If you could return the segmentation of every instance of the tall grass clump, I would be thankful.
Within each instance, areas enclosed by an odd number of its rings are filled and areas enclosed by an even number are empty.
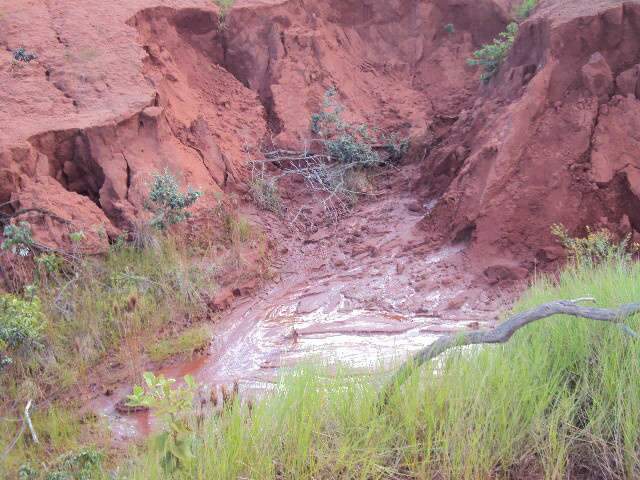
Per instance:
[[[369,376],[324,376],[322,369],[303,369],[287,376],[275,391],[251,408],[237,401],[221,414],[209,417],[198,431],[193,457],[169,478],[182,479],[338,479],[474,479],[518,477],[560,479],[590,472],[594,478],[633,478],[640,475],[640,343],[611,324],[558,316],[537,322],[517,332],[508,344],[453,352],[415,374],[381,409],[379,398],[380,385]],[[612,307],[640,300],[640,265],[621,258],[597,264],[571,266],[556,278],[537,279],[513,310],[520,311],[554,300],[594,296],[599,306]],[[151,453],[141,458],[132,479],[167,479],[156,457]],[[640,327],[637,319],[628,320],[632,329]]]

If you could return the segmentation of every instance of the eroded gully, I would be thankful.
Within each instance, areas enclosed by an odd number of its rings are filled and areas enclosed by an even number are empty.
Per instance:
[[[363,202],[346,218],[331,226],[319,228],[313,233],[294,232],[289,225],[270,230],[286,247],[287,252],[279,261],[279,278],[249,298],[240,301],[224,314],[221,322],[214,329],[213,340],[207,354],[160,369],[161,373],[176,379],[190,373],[202,384],[205,392],[238,382],[241,395],[251,396],[269,389],[277,380],[283,369],[302,363],[341,364],[358,371],[388,368],[445,334],[465,329],[490,326],[512,296],[483,287],[466,269],[465,244],[451,245],[437,249],[429,248],[417,223],[429,209],[429,205],[418,205],[406,186],[415,170],[410,167],[390,172],[379,182],[383,194]],[[94,409],[107,418],[115,437],[121,439],[148,433],[153,425],[148,413],[122,414],[117,412],[115,406],[130,390],[130,385],[123,385],[117,392],[94,399]]]

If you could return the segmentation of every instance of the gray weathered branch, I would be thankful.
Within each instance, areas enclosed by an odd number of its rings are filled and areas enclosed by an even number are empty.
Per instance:
[[[401,366],[391,379],[383,391],[383,402],[387,403],[388,399],[392,392],[403,384],[417,368],[440,355],[451,348],[479,344],[498,344],[507,342],[517,330],[533,322],[556,315],[566,315],[617,324],[623,332],[635,338],[640,337],[630,327],[622,323],[623,320],[640,312],[640,303],[629,304],[623,305],[616,309],[597,308],[581,306],[578,302],[593,301],[592,297],[573,300],[557,301],[541,305],[531,310],[516,314],[492,330],[466,332],[442,337],[432,344],[419,351]]]

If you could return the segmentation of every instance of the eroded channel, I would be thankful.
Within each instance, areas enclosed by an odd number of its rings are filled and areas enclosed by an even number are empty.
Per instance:
[[[466,272],[465,244],[456,244],[433,250],[423,241],[424,234],[417,225],[422,216],[412,205],[416,201],[407,193],[395,193],[357,207],[350,216],[336,225],[294,238],[280,264],[280,278],[249,298],[238,302],[214,329],[212,344],[206,354],[159,370],[166,376],[178,378],[190,373],[202,384],[205,398],[211,390],[238,383],[241,395],[251,397],[270,389],[284,371],[302,363],[340,364],[358,372],[372,372],[391,368],[411,354],[435,341],[439,336],[462,330],[491,326],[508,299],[474,283],[474,278]],[[152,419],[147,413],[119,414],[114,406],[130,391],[131,385],[124,385],[113,394],[96,399],[94,408],[107,418],[116,437],[125,438],[147,433],[152,427]]]

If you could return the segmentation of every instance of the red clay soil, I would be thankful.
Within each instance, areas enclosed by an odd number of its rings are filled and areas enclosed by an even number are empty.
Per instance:
[[[445,239],[468,239],[471,244],[469,254],[487,274],[500,277],[519,277],[558,258],[561,253],[550,234],[549,225],[560,222],[576,233],[584,233],[584,226],[605,227],[620,234],[632,233],[637,240],[640,229],[640,140],[637,133],[640,123],[640,103],[636,95],[640,56],[640,3],[636,1],[542,0],[534,16],[522,24],[512,52],[497,78],[481,90],[473,107],[461,110],[445,135],[437,135],[437,122],[431,129],[421,184],[428,195],[439,198],[438,204],[422,224],[427,232],[435,232]]]
[[[309,139],[309,119],[328,87],[336,86],[351,118],[412,137],[412,160],[420,163],[421,176],[411,187],[423,200],[437,200],[422,222],[425,237],[438,243],[467,242],[470,262],[492,282],[523,278],[536,267],[555,261],[561,255],[548,227],[559,221],[577,233],[587,225],[607,227],[621,233],[640,231],[640,169],[638,129],[640,122],[640,2],[613,0],[542,0],[535,14],[522,24],[514,49],[497,77],[484,87],[478,80],[479,73],[465,62],[474,50],[497,35],[512,18],[513,0],[239,0],[224,17],[210,0],[131,0],[123,3],[98,0],[3,0],[0,4],[0,42],[5,52],[0,60],[0,197],[6,211],[35,207],[51,210],[88,234],[90,244],[100,248],[144,213],[143,204],[151,173],[167,168],[180,174],[184,183],[198,186],[208,194],[240,190],[247,177],[246,161],[267,145],[301,149]],[[63,246],[70,226],[51,217],[29,216],[40,242]],[[30,63],[12,62],[12,52],[21,46],[39,56]]]

